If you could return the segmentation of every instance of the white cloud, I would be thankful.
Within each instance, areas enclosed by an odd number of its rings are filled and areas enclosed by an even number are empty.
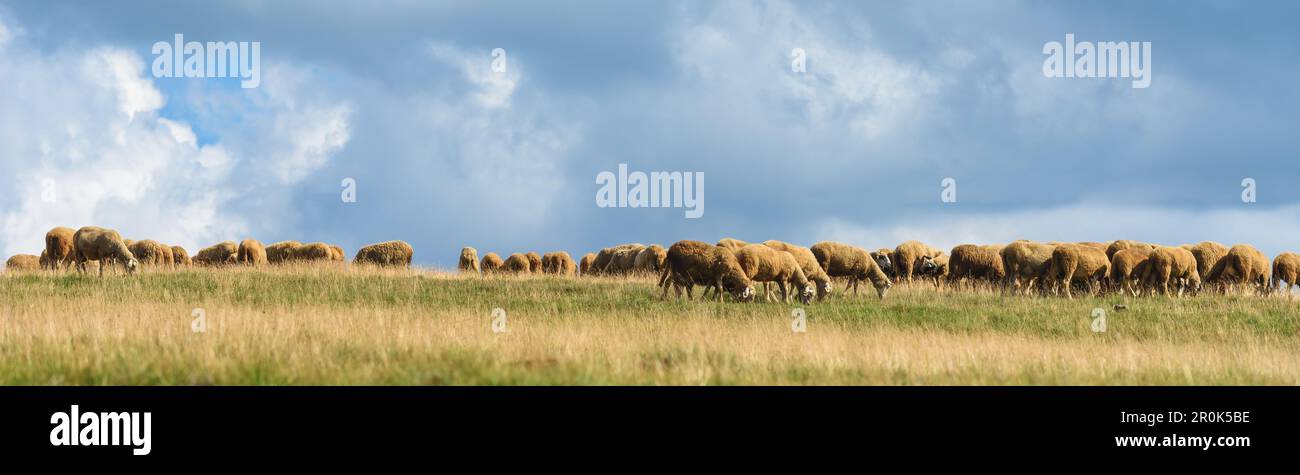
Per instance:
[[[125,237],[154,239],[195,249],[220,241],[245,237],[255,227],[236,206],[246,196],[285,196],[293,190],[289,187],[317,168],[348,139],[348,106],[290,99],[293,91],[280,90],[281,98],[235,101],[248,117],[257,117],[276,126],[208,130],[217,140],[202,145],[190,124],[157,115],[167,100],[147,75],[146,63],[133,52],[112,48],[28,50],[21,41],[11,41],[0,53],[0,81],[11,86],[0,89],[0,157],[0,188],[10,192],[0,196],[0,246],[7,254],[40,252],[44,233],[51,227],[97,225],[118,229]],[[243,174],[254,163],[272,168],[280,178],[278,184],[249,179]],[[256,226],[276,226],[279,220],[257,220]],[[286,210],[266,209],[266,215],[275,215]]]

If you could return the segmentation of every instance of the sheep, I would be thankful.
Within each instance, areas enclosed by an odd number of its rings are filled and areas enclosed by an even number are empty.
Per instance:
[[[100,261],[98,275],[102,277],[104,269],[109,263],[116,262],[121,265],[129,274],[134,274],[140,265],[117,231],[93,226],[88,226],[78,229],[74,234],[74,252],[78,271],[85,274],[88,261]]]
[[[616,246],[604,248],[599,251],[593,261],[590,271],[592,275],[597,275],[606,272],[606,269],[610,267],[616,253],[629,249],[634,249],[638,252],[646,246],[639,243],[629,243]],[[619,266],[615,265],[612,270],[618,272]],[[631,265],[635,263],[635,255],[633,255]]]
[[[894,276],[894,268],[891,259],[894,250],[887,248],[881,248],[877,250],[870,252],[870,255],[877,264],[880,269],[893,279]]]
[[[1144,249],[1148,251],[1153,251],[1161,246],[1153,244],[1130,240],[1116,240],[1109,245],[1106,249],[1106,254],[1113,262],[1115,254],[1123,250],[1130,249]]]
[[[732,251],[733,253],[745,246],[749,245],[748,242],[732,238],[723,238],[716,243],[716,246],[725,248]]]
[[[353,260],[353,264],[365,264],[394,267],[409,268],[413,259],[413,247],[405,241],[395,240],[367,245],[358,250]]]
[[[342,247],[338,245],[331,244],[327,246],[331,249],[331,260],[338,262],[344,262],[346,259],[346,255],[345,251]]]
[[[749,301],[754,296],[750,281],[732,251],[725,248],[698,241],[683,240],[675,243],[669,247],[665,266],[660,275],[659,284],[663,289],[661,298],[666,299],[669,286],[675,288],[679,300],[681,296],[681,288],[685,287],[688,298],[693,298],[692,291],[695,284],[715,288],[718,303],[722,301],[722,292],[726,291],[739,301]]]
[[[48,257],[48,253],[46,250],[42,250],[40,255],[38,259],[38,264],[40,269],[54,268],[52,264]]]
[[[920,266],[922,257],[938,257],[943,252],[918,241],[913,240],[897,245],[891,257],[894,274],[895,282],[910,282],[914,271]]]
[[[1003,287],[1013,292],[1018,288],[1027,293],[1036,282],[1039,287],[1044,286],[1041,278],[1050,265],[1052,253],[1056,246],[1049,244],[1038,243],[1026,240],[1018,240],[1012,242],[1002,249],[1001,255],[1006,276]]]
[[[303,245],[300,241],[281,241],[265,247],[265,251],[268,263],[273,264],[281,264],[293,261],[296,250]]]
[[[1229,248],[1219,243],[1211,241],[1203,241],[1193,246],[1190,250],[1197,259],[1197,266],[1199,275],[1205,278],[1215,266],[1228,252]]]
[[[525,274],[530,272],[530,264],[529,260],[525,254],[517,253],[510,255],[505,261],[501,269],[505,272],[516,274]]]
[[[1138,295],[1139,289],[1135,284],[1142,279],[1147,267],[1147,261],[1154,250],[1144,246],[1131,246],[1115,252],[1111,259],[1110,280],[1114,289],[1134,296]]]
[[[466,246],[462,248],[458,261],[457,267],[459,272],[476,274],[480,273],[480,266],[477,251],[475,248]]]
[[[1083,242],[1078,242],[1074,244],[1082,246],[1100,250],[1104,253],[1114,243],[1110,242]]]
[[[992,284],[1000,284],[1005,280],[1006,274],[1003,264],[1002,253],[1004,246],[1000,245],[985,245],[963,244],[955,247],[951,250],[947,280],[954,288],[964,279],[969,278],[971,287],[975,287],[977,280],[982,280]]]
[[[878,297],[883,299],[893,284],[877,263],[867,251],[847,244],[830,241],[817,242],[810,248],[819,265],[829,277],[849,277],[849,282],[846,291],[851,287],[856,297],[858,281],[870,280],[878,293]]]
[[[567,276],[571,276],[576,273],[577,267],[569,254],[564,251],[557,251],[542,255],[542,269],[543,273]]]
[[[919,276],[931,280],[937,290],[941,287],[941,282],[945,280],[949,274],[950,255],[945,255],[947,254],[932,258],[928,256],[922,258],[922,263],[918,272]]]
[[[1224,289],[1238,285],[1255,287],[1255,291],[1262,292],[1266,291],[1269,275],[1269,261],[1258,249],[1246,244],[1238,244],[1230,248],[1227,254],[1216,263],[1204,280],[1206,282],[1212,282]]]
[[[600,269],[601,273],[609,275],[623,275],[628,274],[634,271],[636,259],[639,254],[646,247],[638,244],[637,246],[614,249],[610,254],[606,266]]]
[[[592,273],[594,263],[597,257],[597,253],[587,253],[579,260],[579,271],[581,276],[586,276]]]
[[[542,259],[540,255],[535,252],[529,252],[524,255],[529,260],[529,272],[532,273],[537,274],[542,272]]]
[[[488,275],[502,271],[503,265],[504,265],[502,259],[496,253],[490,252],[483,256],[481,263],[481,270],[484,275]]]
[[[179,267],[183,266],[187,267],[192,265],[192,261],[187,252],[182,246],[170,246],[172,253],[174,267]]]
[[[1272,270],[1272,275],[1269,286],[1270,291],[1280,291],[1284,294],[1291,296],[1291,287],[1295,285],[1300,285],[1300,254],[1285,252],[1276,256],[1273,261]],[[1278,289],[1281,283],[1285,283],[1285,288]]]
[[[1167,295],[1169,291],[1169,284],[1172,279],[1178,286],[1178,295],[1182,296],[1185,290],[1197,291],[1201,283],[1195,258],[1190,251],[1182,247],[1171,247],[1165,246],[1152,251],[1149,257],[1142,276],[1143,286],[1153,293],[1157,291],[1162,295]]]
[[[46,259],[42,267],[50,269],[67,268],[71,266],[75,261],[74,250],[74,230],[66,227],[55,227],[46,233],[45,238],[45,247]]]
[[[10,272],[28,272],[37,271],[41,269],[39,256],[28,254],[18,254],[10,257],[6,262],[6,270]]]
[[[816,287],[817,297],[819,301],[824,299],[832,291],[831,279],[821,267],[812,251],[808,248],[777,240],[768,240],[762,244],[784,252],[790,253],[803,271],[808,280],[812,281]]]
[[[1105,255],[1105,248],[1076,244],[1065,243],[1055,247],[1050,265],[1043,278],[1046,290],[1049,285],[1054,294],[1059,287],[1063,287],[1066,298],[1072,299],[1071,286],[1077,282],[1087,286],[1090,293],[1095,293],[1100,288],[1100,283],[1108,277],[1110,262]]]
[[[653,244],[641,250],[636,256],[634,260],[634,270],[638,272],[657,274],[662,270],[667,258],[667,251],[661,245]]]
[[[297,262],[328,262],[332,261],[332,252],[328,244],[320,242],[314,242],[301,245],[293,249],[291,256],[291,260]]]
[[[219,267],[236,264],[238,255],[238,245],[232,241],[225,241],[200,250],[193,259],[194,263],[200,266],[209,267]]]
[[[267,253],[261,242],[254,239],[246,239],[240,242],[237,250],[236,261],[241,264],[255,267],[262,266],[267,264]]]
[[[806,305],[811,301],[815,291],[798,263],[792,254],[761,244],[749,244],[734,252],[737,261],[751,282],[775,282],[781,292],[781,302],[789,303],[791,295],[798,292],[800,302]],[[765,301],[771,301],[771,294],[765,291]]]
[[[170,267],[172,263],[172,258],[170,255],[170,248],[154,240],[147,239],[133,242],[128,248],[139,263],[147,267]]]

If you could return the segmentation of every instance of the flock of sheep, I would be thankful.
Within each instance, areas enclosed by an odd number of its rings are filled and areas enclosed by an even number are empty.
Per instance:
[[[1300,253],[1281,253],[1271,261],[1252,245],[1239,244],[1230,248],[1215,242],[1169,246],[1126,240],[1107,242],[1035,242],[1021,239],[1005,245],[961,244],[946,252],[917,241],[907,241],[892,249],[884,248],[872,251],[839,242],[823,241],[808,247],[773,240],[752,244],[727,237],[714,244],[684,239],[665,249],[660,245],[624,244],[584,255],[576,264],[567,252],[513,254],[503,261],[496,253],[488,253],[480,259],[474,247],[463,247],[458,264],[459,271],[486,275],[535,273],[574,276],[656,274],[665,299],[671,287],[680,300],[683,291],[692,299],[695,285],[713,293],[719,302],[725,293],[742,302],[755,299],[754,283],[763,283],[765,301],[775,297],[767,284],[775,284],[784,303],[796,298],[805,304],[831,294],[833,277],[843,279],[856,296],[859,283],[869,280],[881,299],[895,283],[910,283],[915,279],[930,282],[936,288],[989,288],[1012,294],[1062,295],[1072,299],[1075,291],[1140,295],[1199,293],[1204,289],[1217,292],[1252,292],[1265,295],[1300,285]]]
[[[6,263],[6,270],[13,271],[57,270],[74,267],[83,274],[92,265],[96,265],[100,276],[110,264],[120,265],[127,273],[134,273],[141,267],[165,268],[194,266],[219,267],[234,265],[258,266],[299,262],[328,262],[345,260],[345,253],[340,246],[316,242],[304,244],[297,241],[283,241],[266,246],[254,239],[246,239],[237,244],[230,240],[201,249],[192,259],[181,246],[170,246],[148,239],[136,241],[122,238],[116,230],[87,226],[76,230],[65,227],[52,228],[45,236],[45,248],[40,255],[20,254],[10,257]],[[410,267],[413,255],[413,247],[402,241],[390,241],[364,246],[355,255],[353,263],[383,266]]]

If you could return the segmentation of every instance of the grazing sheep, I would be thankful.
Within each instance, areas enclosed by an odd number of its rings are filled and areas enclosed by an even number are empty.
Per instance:
[[[25,254],[18,254],[10,257],[6,262],[6,270],[10,272],[32,272],[40,270],[40,257],[35,255]]]
[[[592,275],[597,275],[605,272],[610,269],[617,273],[621,267],[619,264],[611,264],[617,254],[623,251],[630,250],[634,250],[629,266],[625,270],[631,270],[630,266],[635,263],[635,252],[638,252],[646,246],[639,243],[629,243],[616,246],[604,248],[598,252],[591,266],[590,271]],[[627,253],[623,252],[624,256]]]
[[[1154,250],[1144,246],[1131,246],[1115,252],[1111,259],[1110,280],[1114,289],[1137,297],[1140,289],[1136,286],[1143,277],[1147,264],[1145,264]]]
[[[111,262],[118,262],[129,274],[133,274],[140,265],[117,231],[109,229],[91,226],[81,228],[74,233],[74,252],[78,271],[85,274],[88,261],[99,261],[99,276],[103,276],[103,271]]]
[[[1300,254],[1285,252],[1276,256],[1273,262],[1272,269],[1272,275],[1269,288],[1274,291],[1279,291],[1289,296],[1291,295],[1291,286],[1300,285]],[[1285,283],[1285,288],[1278,289],[1281,283]]]
[[[1211,241],[1203,241],[1193,246],[1190,250],[1197,259],[1197,267],[1199,275],[1205,278],[1222,258],[1227,255],[1229,248],[1219,243]]]
[[[1120,251],[1128,249],[1144,249],[1148,251],[1153,251],[1161,246],[1153,244],[1130,240],[1117,240],[1109,244],[1106,250],[1106,253],[1109,259],[1114,260],[1114,255]]]
[[[945,280],[949,274],[950,255],[941,255],[933,258],[927,256],[922,258],[922,263],[918,272],[919,276],[932,282],[936,289],[941,288],[941,282]]]
[[[1003,287],[1013,292],[1019,288],[1026,293],[1036,284],[1041,288],[1044,284],[1041,278],[1050,265],[1052,253],[1056,246],[1049,244],[1037,243],[1026,240],[1017,240],[1004,247],[1001,253],[1006,279]]]
[[[609,259],[605,267],[600,269],[602,274],[613,275],[624,275],[632,273],[635,269],[636,258],[645,247],[638,244],[637,246],[614,249],[609,255]]]
[[[332,252],[328,244],[320,242],[314,242],[301,245],[293,249],[291,260],[297,262],[328,262],[332,261]]]
[[[353,264],[365,264],[383,266],[409,268],[413,259],[413,247],[404,241],[394,240],[364,246],[358,250],[353,260]]]
[[[1078,242],[1074,244],[1082,246],[1100,250],[1104,252],[1109,249],[1112,244],[1111,242],[1101,243],[1103,242]]]
[[[671,245],[667,252],[667,261],[659,279],[659,285],[664,289],[661,298],[666,299],[669,286],[674,287],[679,300],[684,286],[688,298],[693,298],[692,290],[695,285],[715,288],[718,303],[722,301],[722,292],[726,291],[739,301],[747,301],[753,298],[753,291],[749,280],[733,252],[725,248],[698,241],[683,240]]]
[[[1216,263],[1204,280],[1206,282],[1213,282],[1223,290],[1240,285],[1247,288],[1254,287],[1257,292],[1266,293],[1269,276],[1269,260],[1255,247],[1245,244],[1238,244],[1230,248],[1227,254]]]
[[[53,269],[70,267],[75,263],[74,248],[74,230],[66,227],[55,227],[45,234],[45,247],[46,259],[41,268]]]
[[[502,271],[504,264],[501,258],[496,253],[490,252],[483,256],[481,263],[481,270],[484,276]]]
[[[265,247],[265,251],[268,263],[273,264],[281,264],[291,262],[294,258],[296,250],[303,245],[300,241],[281,241]]]
[[[525,254],[517,253],[510,255],[505,261],[502,270],[505,272],[515,274],[526,274],[531,272],[531,268],[529,260]]]
[[[1045,286],[1045,291],[1050,286],[1053,293],[1057,293],[1059,288],[1063,288],[1066,297],[1072,299],[1071,285],[1078,283],[1087,287],[1090,293],[1096,293],[1100,288],[1101,282],[1108,277],[1110,262],[1105,255],[1105,248],[1101,247],[1067,243],[1055,246],[1050,266],[1043,279]]]
[[[716,246],[725,248],[732,251],[733,253],[745,246],[750,245],[747,242],[740,240],[732,238],[723,238],[716,243]]]
[[[331,251],[331,260],[333,261],[342,262],[346,260],[346,254],[344,250],[341,246],[330,244],[329,247]]]
[[[878,293],[878,297],[883,299],[892,285],[890,279],[881,269],[876,260],[871,257],[870,253],[860,248],[839,242],[825,241],[814,244],[810,249],[820,266],[829,277],[849,277],[849,282],[845,290],[852,288],[855,296],[857,295],[857,286],[859,281],[870,280]]]
[[[219,267],[236,264],[238,255],[238,245],[232,241],[225,241],[200,250],[193,259],[194,264],[204,267]]]
[[[54,267],[48,257],[48,252],[43,249],[38,259],[38,264],[40,269],[45,269]]]
[[[472,273],[476,274],[480,273],[480,266],[477,251],[475,248],[466,246],[462,248],[458,261],[457,267],[460,272],[465,273]]]
[[[761,244],[749,244],[735,251],[735,257],[751,282],[775,282],[781,293],[781,302],[789,303],[791,295],[798,292],[800,302],[806,305],[811,301],[815,291],[798,263],[792,254]],[[765,301],[771,301],[770,292],[765,292]]]
[[[659,274],[662,270],[667,258],[667,251],[661,245],[653,244],[641,250],[636,256],[634,260],[634,270],[638,272],[647,273]]]
[[[173,265],[177,267],[183,266],[188,267],[192,265],[192,261],[186,250],[180,246],[170,246],[172,253]]]
[[[576,273],[577,267],[569,254],[564,251],[558,251],[547,253],[542,256],[542,273],[566,276],[571,276]]]
[[[919,268],[923,257],[933,258],[942,255],[941,251],[918,241],[912,240],[898,245],[892,254],[892,265],[894,269],[895,282],[910,282],[915,270]]]
[[[597,253],[587,253],[580,259],[579,268],[580,275],[587,276],[593,272],[594,263],[597,257]]]
[[[881,248],[870,253],[871,258],[877,263],[878,267],[890,277],[893,278],[895,270],[891,258],[892,258],[893,250],[888,248]]]
[[[1178,288],[1178,295],[1182,296],[1184,292],[1189,289],[1193,292],[1198,290],[1201,282],[1197,269],[1197,262],[1191,252],[1185,248],[1165,246],[1152,251],[1149,257],[1142,276],[1143,286],[1153,292],[1157,291],[1162,295],[1168,295],[1170,282],[1174,281]]]
[[[246,239],[240,242],[237,251],[236,260],[238,263],[254,267],[266,265],[268,261],[266,251],[261,242],[254,239]]]
[[[542,259],[540,255],[535,252],[529,252],[524,255],[529,260],[529,272],[532,273],[537,274],[542,272]]]
[[[992,285],[1002,284],[1006,277],[1006,273],[1003,264],[1002,252],[1004,245],[985,245],[963,244],[953,248],[950,253],[948,282],[955,287],[964,279],[970,279],[970,287],[975,287],[978,281],[983,281]]]
[[[777,240],[770,240],[762,243],[768,247],[789,253],[793,256],[808,279],[815,284],[818,300],[823,300],[832,291],[831,279],[821,267],[812,251],[808,248]]]
[[[170,255],[170,248],[154,240],[146,239],[135,242],[128,247],[132,254],[140,264],[146,267],[154,267],[161,268],[170,267],[172,263],[172,258]]]

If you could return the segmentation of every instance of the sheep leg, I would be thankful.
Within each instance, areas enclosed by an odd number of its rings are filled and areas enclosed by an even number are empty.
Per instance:
[[[1072,299],[1072,291],[1071,287],[1074,271],[1073,269],[1066,271],[1060,283],[1060,285],[1064,288],[1064,292],[1067,299]]]
[[[787,285],[785,281],[778,281],[777,285],[781,293],[781,302],[785,303],[789,303],[789,297],[787,291]]]

